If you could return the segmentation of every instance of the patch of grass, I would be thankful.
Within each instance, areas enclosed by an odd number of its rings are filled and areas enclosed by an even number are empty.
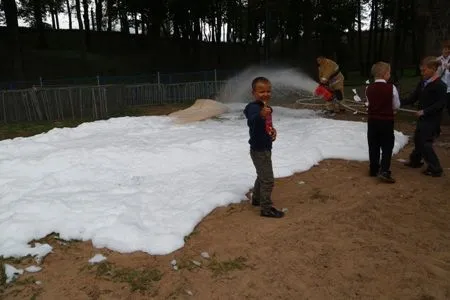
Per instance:
[[[128,283],[130,287],[131,291],[138,291],[143,292],[152,290],[153,283],[161,280],[163,275],[159,270],[155,269],[142,269],[138,270],[130,268],[122,268],[118,267],[111,263],[107,262],[103,262],[96,265],[96,276],[111,280],[115,282]]]
[[[313,191],[312,195],[310,197],[311,200],[317,201],[321,203],[325,203],[329,200],[333,198],[331,195],[329,195],[323,194],[321,189],[319,188],[314,188]]]
[[[223,261],[219,261],[216,259],[214,257],[208,265],[208,267],[212,272],[215,277],[226,274],[233,271],[238,270],[242,270],[248,267],[248,265],[246,265],[247,259],[243,257],[237,257],[237,258],[230,260]]]
[[[89,119],[81,119],[79,120],[48,121],[30,122],[19,122],[4,124],[0,125],[0,140],[16,138],[17,137],[27,137],[47,132],[54,128],[71,127],[75,127],[84,122],[93,121]]]
[[[5,124],[0,124],[0,140],[10,139],[18,137],[27,137],[47,132],[55,128],[70,127],[68,128],[76,127],[82,123],[95,121],[97,121],[91,118],[86,118],[82,119],[76,119],[74,120],[70,119],[55,121],[31,121],[13,122]],[[165,115],[176,110],[183,109],[191,105],[193,103],[183,103],[185,104],[161,105],[129,106],[124,108],[117,113],[111,115],[106,119],[115,117],[134,116],[159,115]]]
[[[42,289],[39,290],[33,294],[30,298],[30,300],[36,300],[38,296],[42,293]]]
[[[35,285],[36,280],[37,281],[35,277],[33,276],[29,276],[31,277],[26,277],[25,279],[17,280],[15,282],[16,285],[31,285],[29,284]]]
[[[177,264],[178,270],[185,269],[189,270],[190,271],[199,268],[203,267],[201,266],[199,266],[193,263],[192,260],[193,259],[181,259],[177,261]]]
[[[58,241],[63,242],[67,244],[72,244],[82,242],[82,240],[75,239],[69,240],[65,240],[61,238],[60,237],[59,233],[57,233],[53,232],[42,238],[37,240],[33,240],[28,243],[31,244],[35,243],[48,244],[52,244],[55,240]]]
[[[34,259],[33,256],[29,255],[22,257],[12,257],[4,258],[2,262],[7,263],[11,265],[16,265],[27,264],[32,263]]]
[[[5,267],[4,265],[5,263],[3,256],[0,256],[0,292],[2,288],[6,286],[6,278],[7,280]]]
[[[185,243],[191,239],[191,238],[199,233],[199,230],[195,229],[189,234],[190,235],[184,236],[184,241]]]

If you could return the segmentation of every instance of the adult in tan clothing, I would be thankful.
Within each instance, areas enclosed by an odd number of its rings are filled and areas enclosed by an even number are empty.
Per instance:
[[[332,60],[322,56],[319,56],[317,59],[318,70],[320,83],[329,87],[333,92],[335,96],[335,99],[327,104],[326,108],[329,112],[333,112],[337,113],[346,110],[338,103],[343,100],[344,90],[344,77],[339,68],[338,64]]]

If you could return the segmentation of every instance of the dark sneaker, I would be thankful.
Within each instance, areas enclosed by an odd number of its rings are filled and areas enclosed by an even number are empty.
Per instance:
[[[252,197],[252,201],[251,202],[252,206],[260,206],[260,201],[253,198]]]
[[[412,161],[406,163],[403,165],[411,168],[420,168],[425,164],[422,162],[417,162],[419,163],[414,162],[410,162]]]
[[[382,181],[388,183],[394,183],[396,182],[394,178],[392,178],[390,172],[384,172],[380,173],[377,177]]]
[[[261,216],[264,217],[276,218],[280,218],[284,217],[284,212],[280,211],[273,207],[268,207],[270,208],[265,208],[261,210]]]
[[[443,174],[442,170],[441,172],[433,172],[427,169],[428,170],[424,170],[422,173],[427,176],[436,177],[441,177]]]
[[[376,177],[378,174],[379,173],[377,169],[377,171],[374,171],[370,170],[369,172],[369,176],[372,177]]]

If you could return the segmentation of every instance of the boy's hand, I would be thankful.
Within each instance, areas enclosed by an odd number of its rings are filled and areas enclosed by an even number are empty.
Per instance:
[[[418,116],[416,117],[420,117],[424,115],[424,114],[423,110],[419,110],[419,112],[418,110],[416,114]]]
[[[271,113],[271,109],[268,107],[266,106],[261,109],[261,113],[260,113],[263,118],[264,118]]]
[[[275,141],[277,136],[277,132],[275,128],[273,128],[272,131],[271,135],[272,139],[272,141]]]

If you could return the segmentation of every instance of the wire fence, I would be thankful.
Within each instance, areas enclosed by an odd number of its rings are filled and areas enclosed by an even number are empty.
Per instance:
[[[141,105],[152,105],[190,103],[200,98],[212,98],[220,92],[224,95],[232,92],[230,86],[226,85],[226,81],[205,81],[203,82],[192,82],[172,84],[141,84],[127,85],[123,84],[107,85],[57,87],[35,87],[27,89],[2,91],[0,95],[0,122],[5,123],[28,121],[50,121],[70,119],[102,119],[118,113],[127,107]]]
[[[62,78],[49,78],[39,77],[34,80],[22,81],[0,82],[0,90],[13,90],[26,89],[34,87],[38,87],[42,88],[51,87],[82,86],[124,84],[171,84],[193,82],[223,81],[236,75],[239,71],[227,70],[208,70],[206,71],[179,73],[166,73],[156,72],[148,74],[143,74],[131,76],[106,76],[100,75],[88,77]]]

